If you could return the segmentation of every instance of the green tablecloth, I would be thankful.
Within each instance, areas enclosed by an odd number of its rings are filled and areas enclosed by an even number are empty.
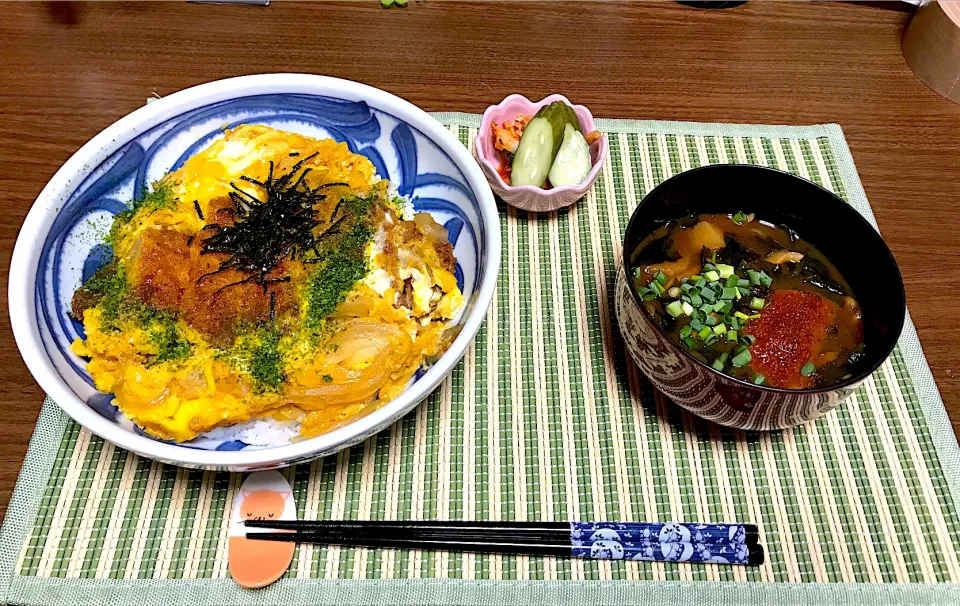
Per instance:
[[[873,217],[838,126],[789,127],[600,120],[597,126],[610,134],[610,158],[591,193],[574,208],[540,216],[501,208],[503,261],[494,303],[466,358],[428,401],[388,430],[336,456],[286,469],[302,517],[751,521],[758,523],[769,558],[761,568],[745,568],[635,562],[600,562],[445,553],[372,551],[300,545],[286,577],[264,591],[243,591],[227,577],[225,531],[241,476],[163,466],[114,448],[67,419],[50,401],[46,403],[3,528],[0,586],[9,602],[31,604],[291,604],[566,603],[617,604],[641,601],[711,603],[960,603],[960,517],[960,451],[910,321],[895,353],[847,403],[813,424],[778,433],[748,434],[703,423],[657,395],[625,356],[611,304],[612,286],[627,218],[644,193],[672,174],[707,163],[741,162],[775,166],[810,179],[838,193],[869,218]],[[473,145],[478,115],[438,114],[464,144]]]

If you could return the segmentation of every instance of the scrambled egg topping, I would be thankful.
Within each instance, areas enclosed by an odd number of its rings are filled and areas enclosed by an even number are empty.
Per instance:
[[[447,324],[465,304],[454,274],[455,259],[444,228],[423,212],[407,220],[404,202],[391,196],[388,182],[379,180],[370,161],[331,139],[319,140],[258,125],[245,125],[234,129],[163,179],[116,219],[109,235],[115,258],[74,294],[73,315],[83,322],[87,339],[74,341],[73,352],[86,358],[97,389],[115,395],[115,402],[128,417],[156,437],[184,442],[212,429],[262,417],[300,421],[304,437],[321,434],[399,395],[418,368],[447,349],[452,336]]]

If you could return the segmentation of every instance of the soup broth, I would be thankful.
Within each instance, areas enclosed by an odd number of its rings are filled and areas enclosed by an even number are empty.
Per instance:
[[[630,259],[634,284],[648,313],[670,337],[703,362],[724,373],[757,384],[794,389],[826,387],[850,377],[863,352],[863,325],[860,307],[849,285],[831,262],[789,227],[772,225],[740,212],[733,215],[705,214],[687,217],[664,225],[642,240]]]

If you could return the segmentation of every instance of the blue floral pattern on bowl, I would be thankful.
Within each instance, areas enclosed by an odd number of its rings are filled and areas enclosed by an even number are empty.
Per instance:
[[[481,281],[484,234],[479,202],[462,171],[445,151],[421,131],[392,114],[370,106],[365,102],[311,94],[278,93],[247,96],[204,105],[170,118],[138,134],[91,171],[63,204],[41,248],[36,283],[35,301],[43,347],[63,380],[99,415],[128,430],[144,436],[111,402],[111,396],[97,391],[83,361],[68,349],[74,339],[83,337],[83,326],[70,317],[70,300],[76,287],[111,259],[112,252],[102,238],[111,221],[140,190],[169,171],[179,168],[186,160],[222,135],[224,129],[247,123],[258,123],[319,138],[330,137],[345,143],[354,152],[368,157],[381,177],[391,180],[400,195],[409,198],[415,211],[428,211],[447,228],[458,261],[455,275],[469,307]],[[259,447],[236,440],[216,440],[202,437],[180,446],[207,450],[232,451]],[[424,375],[419,371],[410,384]]]

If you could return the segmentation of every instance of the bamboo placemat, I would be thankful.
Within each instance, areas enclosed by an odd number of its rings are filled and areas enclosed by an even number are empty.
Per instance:
[[[739,603],[959,603],[960,583],[960,452],[910,320],[892,358],[842,407],[814,423],[783,432],[755,435],[702,423],[657,395],[624,354],[610,299],[622,234],[633,206],[657,183],[680,171],[707,163],[741,162],[775,166],[806,177],[840,194],[871,220],[872,215],[838,126],[784,127],[600,120],[597,125],[610,134],[610,158],[591,193],[574,208],[540,216],[501,208],[503,261],[496,295],[486,321],[464,359],[428,401],[388,430],[335,456],[284,470],[294,489],[301,518],[409,518],[757,521],[769,559],[758,568],[363,550],[299,546],[287,575],[265,591],[243,591],[227,577],[226,526],[241,476],[166,467],[119,450],[70,422],[49,400],[45,405],[0,537],[0,586],[9,602],[29,604],[300,604],[567,603],[618,604],[643,600]],[[441,113],[438,117],[467,145],[472,145],[479,116]]]

